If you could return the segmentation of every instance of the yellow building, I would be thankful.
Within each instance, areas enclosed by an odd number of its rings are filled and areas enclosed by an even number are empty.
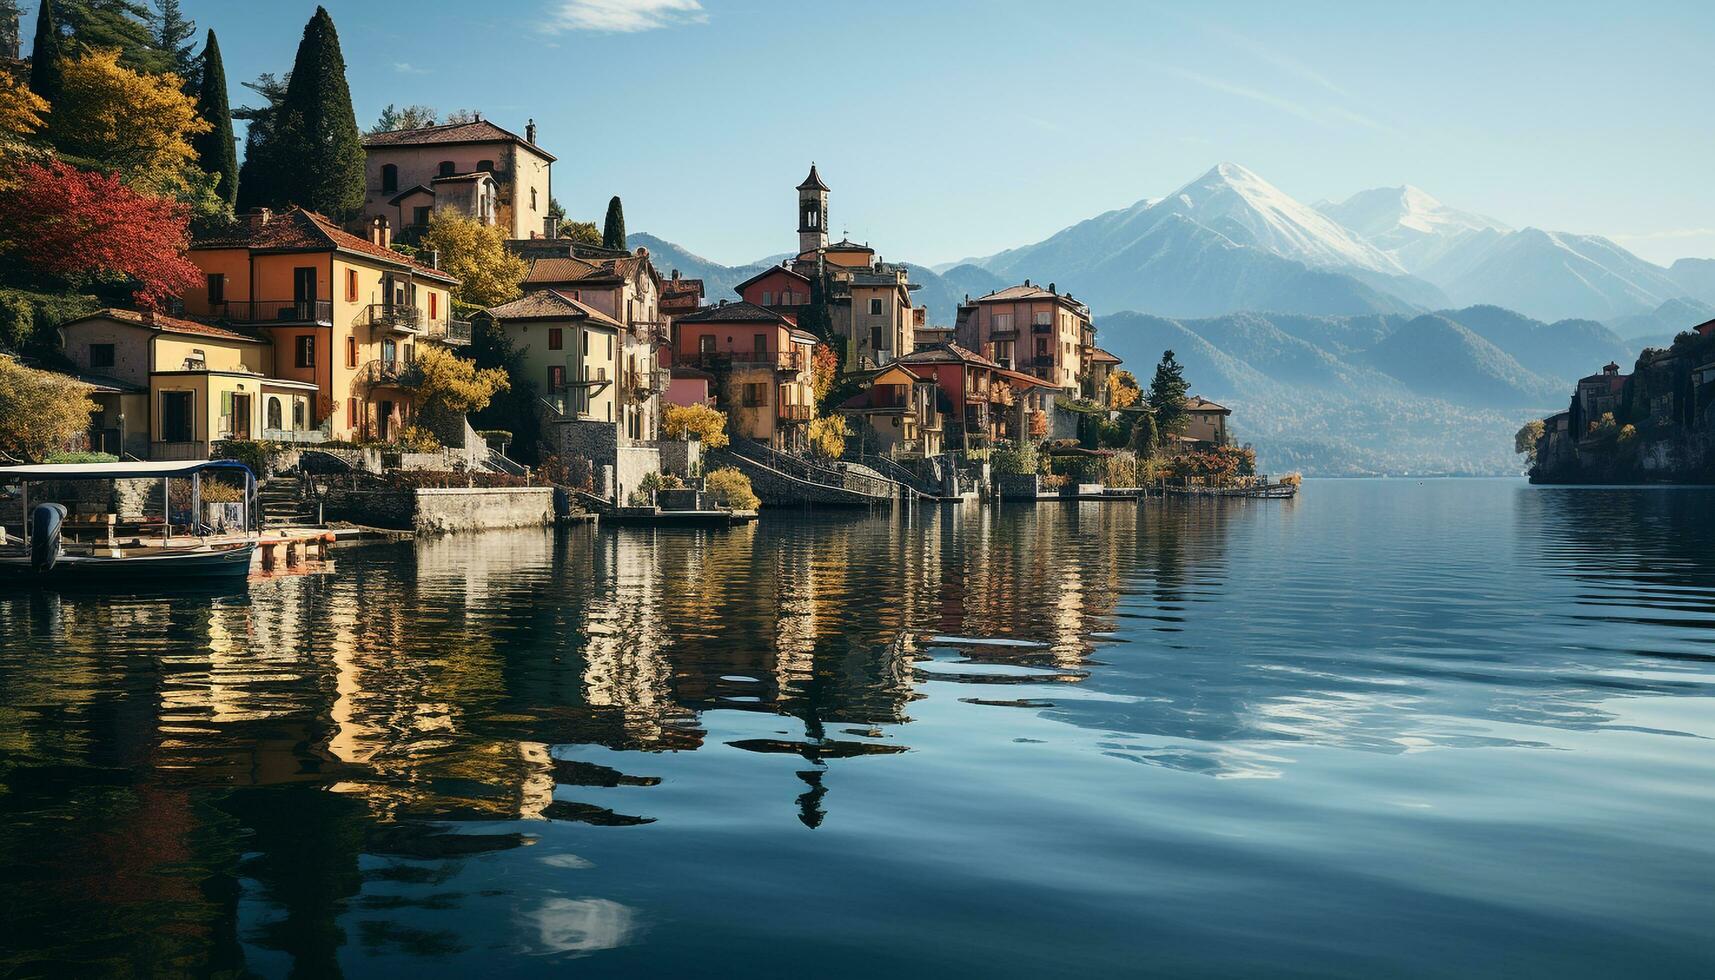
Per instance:
[[[264,336],[176,317],[109,309],[64,323],[59,331],[64,352],[84,380],[95,385],[90,397],[99,405],[91,424],[91,448],[149,459],[194,459],[208,457],[211,442],[227,439],[288,439],[312,429],[310,418],[317,387],[312,383],[272,377],[275,348]]]
[[[308,412],[312,425],[334,439],[389,440],[414,414],[414,398],[407,382],[417,343],[469,344],[470,323],[452,318],[451,291],[459,281],[445,272],[392,250],[386,228],[377,226],[370,240],[350,234],[319,215],[297,208],[279,215],[263,209],[242,216],[231,228],[194,238],[188,256],[205,274],[205,283],[184,295],[185,312],[258,333],[273,344],[271,376],[314,385],[316,393]]]

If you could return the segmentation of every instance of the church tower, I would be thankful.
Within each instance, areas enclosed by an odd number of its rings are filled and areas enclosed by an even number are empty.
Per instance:
[[[799,220],[799,255],[825,247],[828,243],[827,225],[829,189],[821,180],[813,163],[807,179],[798,186]]]

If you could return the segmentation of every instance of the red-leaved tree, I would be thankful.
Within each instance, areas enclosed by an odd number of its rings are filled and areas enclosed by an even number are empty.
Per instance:
[[[166,300],[200,283],[202,273],[187,257],[189,208],[179,202],[143,194],[126,186],[115,176],[81,170],[59,161],[25,164],[12,184],[0,190],[0,250],[38,273],[73,283],[127,281],[136,283],[135,302],[145,309],[160,309]]]

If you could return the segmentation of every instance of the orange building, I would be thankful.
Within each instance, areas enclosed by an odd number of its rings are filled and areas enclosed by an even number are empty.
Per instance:
[[[1088,307],[1067,294],[1061,294],[1052,282],[1045,289],[1026,280],[1023,284],[1002,289],[960,306],[954,331],[957,342],[1011,370],[1030,373],[1069,394],[1101,399],[1105,393],[1094,388],[1094,374],[1099,373],[1105,391],[1105,372],[1121,362],[1110,354],[1100,358],[1104,367],[1092,373],[1096,333]]]
[[[792,320],[764,307],[743,301],[712,306],[678,318],[674,325],[673,365],[698,368],[711,374],[717,405],[727,413],[732,434],[761,441],[782,449],[801,448],[808,443],[805,431],[814,414],[814,394],[811,379],[812,356],[818,338],[797,328]]]

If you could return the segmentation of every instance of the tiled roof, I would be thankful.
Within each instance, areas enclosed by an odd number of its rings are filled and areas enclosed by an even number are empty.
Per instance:
[[[741,301],[704,307],[676,318],[675,323],[732,322],[763,323],[775,325],[791,326],[791,321],[770,309],[748,302]]]
[[[552,289],[546,289],[526,293],[522,298],[485,311],[496,320],[522,320],[551,319],[588,320],[599,325],[618,330],[622,325],[601,311]]]
[[[525,280],[526,283],[614,283],[632,277],[647,260],[639,255],[622,258],[590,259],[554,256],[534,259]]]
[[[459,280],[444,272],[341,229],[326,217],[299,207],[273,216],[264,225],[252,226],[243,215],[229,227],[192,239],[191,248],[248,248],[255,251],[324,251],[333,250],[359,254],[410,270],[415,274],[456,285]]]
[[[1058,385],[1032,375],[1017,371],[1002,368],[996,373],[1012,382],[1023,387],[1037,387],[1058,389]]]
[[[780,265],[773,265],[734,286],[734,291],[741,293],[745,288],[758,281],[775,274],[782,274],[800,281],[807,285],[811,282],[808,277],[804,276],[788,267]]]
[[[839,242],[826,246],[826,250],[831,251],[860,251],[873,253],[874,249],[867,245],[857,243],[853,242],[848,239],[843,239]]]
[[[199,321],[156,314],[147,314],[131,310],[108,308],[66,322],[63,326],[95,319],[108,319],[139,325],[163,332],[205,336],[250,343],[269,343],[259,336]]]
[[[1115,364],[1122,363],[1122,359],[1115,355],[1100,348],[1092,348],[1090,355],[1091,361],[1101,363],[1110,363]]]
[[[794,327],[791,331],[791,336],[792,340],[799,343],[812,344],[817,344],[821,342],[821,339],[811,332]]]
[[[487,120],[477,120],[472,122],[446,124],[412,129],[370,134],[363,139],[365,147],[379,147],[498,142],[512,142],[528,147],[552,162],[555,157],[519,136]]]
[[[1193,395],[1186,400],[1185,409],[1189,411],[1222,412],[1230,414],[1231,410],[1214,402],[1199,396]]]
[[[1035,284],[1025,283],[1004,288],[978,298],[974,302],[979,303],[1042,299],[1062,300],[1076,306],[1081,304],[1068,293],[1059,293]]]
[[[898,362],[904,364],[921,364],[962,362],[1000,370],[1000,364],[953,342],[941,342],[898,358]]]
[[[811,189],[826,191],[830,190],[822,181],[819,176],[816,166],[813,162],[810,171],[804,182],[799,185],[796,189],[800,190]]]

